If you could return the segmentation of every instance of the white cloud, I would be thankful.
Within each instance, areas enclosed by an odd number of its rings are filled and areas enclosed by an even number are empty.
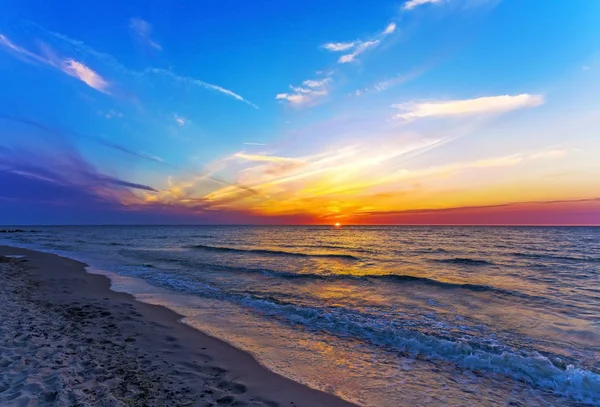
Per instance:
[[[591,69],[591,67],[589,66],[584,66],[583,65],[582,70],[586,71]]]
[[[318,88],[323,86],[331,81],[331,80],[330,76],[321,80],[305,80],[302,84],[310,88]]]
[[[334,52],[338,52],[347,50],[353,48],[356,44],[356,42],[339,42],[337,43],[327,43],[322,46],[324,48],[330,51]]]
[[[176,123],[180,126],[184,126],[186,124],[186,120],[182,117],[178,115],[175,115],[175,119]]]
[[[348,63],[356,60],[356,57],[361,54],[370,49],[378,46],[383,38],[395,32],[396,28],[396,23],[393,22],[388,24],[385,29],[369,39],[357,40],[345,42],[332,42],[322,45],[322,48],[326,49],[332,52],[353,51],[342,56],[338,59],[338,63]]]
[[[303,81],[303,86],[294,87],[290,84],[290,88],[293,92],[277,94],[275,98],[278,100],[286,100],[290,105],[298,107],[301,106],[314,104],[318,99],[328,95],[329,90],[327,86],[332,80],[330,76],[322,79],[312,79]]]
[[[383,33],[384,35],[388,35],[393,33],[394,32],[396,28],[396,24],[394,23],[390,23],[386,28]]]
[[[150,36],[152,32],[152,25],[146,21],[142,19],[138,18],[131,18],[129,26],[139,38],[143,40],[149,44],[149,45],[158,50],[162,50],[162,46],[156,42],[151,39]]]
[[[257,105],[247,100],[240,95],[230,90],[217,85],[211,84],[201,80],[189,77],[180,76],[168,70],[156,68],[150,68],[146,70],[141,74],[152,73],[172,78],[174,81],[199,86],[204,88],[222,93],[231,97],[237,100],[245,103],[251,106],[256,109],[260,109]]]
[[[354,61],[357,56],[363,53],[369,49],[377,46],[380,44],[380,40],[375,40],[371,41],[367,41],[362,43],[356,47],[352,53],[341,56],[338,60],[339,63],[348,63]]]
[[[79,79],[91,87],[106,94],[109,83],[94,71],[82,63],[72,59],[66,59],[63,63],[63,65],[60,69],[67,74],[71,76]]]
[[[441,0],[411,0],[407,2],[406,2],[403,7],[406,10],[411,10],[419,6],[426,4],[437,4],[441,2]]]
[[[309,103],[313,99],[307,95],[300,94],[286,93],[276,94],[276,99],[279,100],[285,100],[289,102],[290,104],[295,105],[303,105]]]
[[[409,120],[428,117],[467,115],[486,114],[498,114],[519,109],[539,106],[545,102],[543,96],[539,95],[522,94],[513,96],[508,95],[485,97],[473,99],[428,102],[416,103],[396,104],[391,106],[404,111],[395,116],[396,118]]]

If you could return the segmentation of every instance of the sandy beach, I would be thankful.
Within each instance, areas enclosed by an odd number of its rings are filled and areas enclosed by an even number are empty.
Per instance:
[[[1,245],[0,250],[0,365],[0,406],[296,406],[349,406],[353,405],[332,395],[314,390],[269,371],[256,362],[252,356],[179,322],[180,316],[166,308],[138,302],[131,295],[111,291],[107,277],[86,273],[82,263],[54,255]],[[24,257],[8,259],[7,255]]]

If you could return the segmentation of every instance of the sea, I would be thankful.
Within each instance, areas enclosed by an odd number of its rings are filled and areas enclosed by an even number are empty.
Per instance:
[[[36,249],[84,261],[91,271],[111,277],[113,290],[130,292],[142,301],[167,306],[184,316],[181,321],[250,353],[264,366],[282,375],[364,406],[571,406],[600,405],[600,227],[532,227],[282,226],[89,226],[27,227],[35,232],[0,234],[0,244]]]

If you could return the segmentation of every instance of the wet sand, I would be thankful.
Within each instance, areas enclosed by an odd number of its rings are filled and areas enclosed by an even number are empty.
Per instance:
[[[131,295],[110,291],[110,281],[104,276],[86,273],[82,263],[50,254],[0,245],[0,256],[20,255],[24,258],[0,258],[0,395],[0,406],[225,406],[348,407],[354,405],[329,394],[314,390],[267,370],[248,354],[179,322],[181,316],[166,308],[136,301]]]

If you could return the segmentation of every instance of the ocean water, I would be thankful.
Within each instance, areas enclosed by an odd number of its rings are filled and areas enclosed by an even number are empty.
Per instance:
[[[93,226],[87,227],[26,227],[36,233],[0,234],[0,243],[42,250],[82,260],[111,277],[114,289],[132,292],[141,300],[171,307],[185,316],[185,322],[251,353],[265,366],[285,376],[366,406],[387,406],[600,405],[600,228],[504,227],[331,227]]]

